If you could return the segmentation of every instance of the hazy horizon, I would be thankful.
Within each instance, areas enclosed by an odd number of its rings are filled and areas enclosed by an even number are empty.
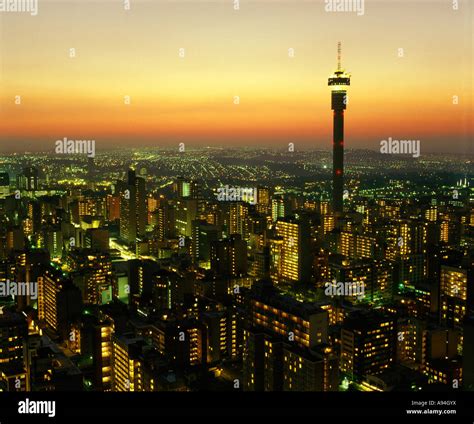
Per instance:
[[[0,150],[54,150],[54,142],[65,137],[72,139],[95,139],[98,149],[108,146],[169,145],[233,145],[284,146],[291,142],[302,147],[331,148],[332,116],[327,78],[336,69],[336,42],[342,41],[342,66],[352,74],[348,106],[345,116],[345,147],[377,150],[381,140],[386,138],[420,140],[422,153],[453,151],[472,154],[472,112],[472,2],[459,0],[459,10],[453,10],[451,3],[437,0],[417,1],[365,1],[364,15],[325,12],[325,1],[283,1],[241,0],[236,11],[232,1],[132,1],[130,10],[124,10],[122,1],[40,1],[38,16],[21,13],[0,13]],[[21,97],[21,104],[15,104],[16,95]]]

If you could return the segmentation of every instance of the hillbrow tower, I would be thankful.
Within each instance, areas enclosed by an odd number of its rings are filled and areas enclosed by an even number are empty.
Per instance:
[[[341,44],[339,41],[338,46],[338,61],[337,70],[328,78],[328,84],[331,88],[331,107],[334,112],[333,123],[333,182],[332,201],[333,211],[339,213],[343,213],[343,197],[344,175],[344,113],[347,103],[347,88],[350,84],[350,74],[346,73],[341,67]]]

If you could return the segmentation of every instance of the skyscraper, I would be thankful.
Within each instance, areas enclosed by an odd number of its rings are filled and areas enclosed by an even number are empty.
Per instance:
[[[350,74],[347,74],[341,67],[341,44],[339,41],[338,46],[338,65],[337,70],[333,73],[328,80],[328,84],[331,88],[331,107],[334,112],[333,125],[333,181],[332,204],[334,212],[342,214],[343,208],[344,163],[344,113],[347,103],[347,88],[350,84]]]
[[[136,176],[135,170],[130,169],[127,174],[127,181],[118,181],[117,186],[117,190],[120,194],[120,238],[125,242],[132,244],[136,242],[136,238],[144,235],[146,231],[146,222],[147,218],[146,203],[145,183],[144,179]]]
[[[125,242],[130,244],[135,243],[137,234],[136,209],[136,191],[135,186],[129,185],[123,182],[118,182],[118,191],[120,194],[120,238]]]
[[[137,177],[135,170],[128,170],[128,182],[129,186],[135,187],[136,203],[136,234],[140,237],[144,235],[146,231],[147,212],[146,209],[146,200],[145,181],[142,177]]]
[[[189,198],[176,199],[175,212],[175,229],[177,236],[192,237],[192,222],[197,218],[198,214],[198,200]]]
[[[198,207],[198,211],[201,212],[204,206],[202,192],[200,183],[196,180],[190,179],[186,179],[180,176],[174,184],[174,189],[177,195],[177,199],[193,199],[197,200]]]
[[[243,240],[248,240],[248,205],[243,202],[232,202],[228,204],[226,221],[227,231],[228,235],[239,234]]]
[[[310,239],[309,223],[304,219],[300,219],[297,217],[287,217],[276,222],[275,227],[277,236],[282,238],[283,241],[281,249],[279,277],[280,280],[295,282],[308,282],[311,277]]]

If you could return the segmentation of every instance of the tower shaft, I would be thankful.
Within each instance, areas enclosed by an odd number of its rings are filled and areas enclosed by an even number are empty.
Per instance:
[[[346,73],[341,67],[341,46],[338,42],[338,62],[337,69],[333,75],[328,79],[328,84],[331,88],[331,106],[334,115],[333,120],[333,173],[332,196],[332,203],[333,211],[339,214],[343,212],[344,173],[344,112],[347,102],[347,88],[350,84],[350,75]]]
[[[343,213],[343,200],[344,178],[344,109],[334,109],[333,126],[333,185],[332,200],[334,213],[335,212]]]

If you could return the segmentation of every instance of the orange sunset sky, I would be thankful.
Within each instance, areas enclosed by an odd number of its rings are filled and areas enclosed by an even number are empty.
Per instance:
[[[57,138],[95,139],[98,149],[114,146],[167,146],[182,142],[192,145],[239,145],[286,146],[289,141],[302,148],[331,148],[332,116],[327,78],[335,70],[337,41],[342,41],[343,67],[352,74],[346,118],[346,147],[378,149],[382,138],[421,139],[422,151],[472,153],[472,121],[473,61],[472,40],[473,6],[470,0],[459,1],[459,10],[453,10],[452,0],[364,0],[364,15],[325,12],[325,1],[278,0],[240,0],[240,10],[234,10],[233,0],[147,0],[130,0],[130,10],[125,10],[123,0],[39,1],[39,12],[36,17],[25,13],[0,13],[0,151],[52,150]],[[76,57],[70,58],[70,48],[75,48]],[[21,104],[15,104],[15,96],[21,96]],[[130,96],[130,104],[125,104],[123,96]],[[239,96],[240,104],[234,104],[234,96]],[[453,96],[458,96],[458,104],[453,104]]]

